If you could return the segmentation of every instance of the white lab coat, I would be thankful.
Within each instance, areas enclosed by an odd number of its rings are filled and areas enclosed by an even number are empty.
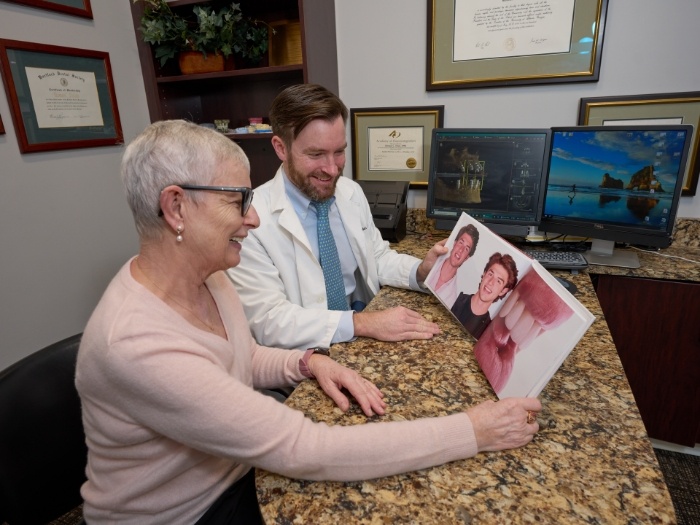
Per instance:
[[[240,264],[227,271],[240,295],[254,337],[261,345],[285,348],[329,347],[340,320],[341,312],[327,310],[326,294],[322,269],[310,246],[308,238],[294,209],[285,192],[284,173],[281,167],[274,178],[256,189],[253,204],[260,218],[260,228],[250,231],[242,246]],[[360,186],[349,178],[341,176],[336,189],[336,203],[358,265],[356,289],[351,301],[359,300],[368,303],[384,284],[408,289],[410,274],[418,259],[393,251],[375,226],[367,200]]]

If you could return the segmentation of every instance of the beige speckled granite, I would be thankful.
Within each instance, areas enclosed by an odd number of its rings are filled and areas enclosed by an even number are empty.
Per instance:
[[[674,246],[684,248],[700,248],[700,219],[694,218],[677,218],[674,226],[673,243]],[[410,208],[407,212],[407,231],[411,232],[424,233],[430,232],[434,230],[435,220],[427,218],[425,209]]]
[[[654,278],[700,282],[700,219],[688,218],[677,218],[674,228],[673,242],[669,248],[656,251],[650,251],[634,250],[638,255],[641,265],[640,269],[627,269],[592,265],[588,273],[623,275],[650,278]],[[407,230],[409,234],[406,239],[407,243],[412,244],[411,236],[426,239],[426,234],[435,239],[445,238],[450,232],[434,230],[434,220],[427,218],[423,209],[409,209],[407,215]],[[402,250],[411,252],[411,248],[402,246]],[[419,253],[413,253],[420,257],[420,247]]]
[[[588,273],[595,274],[621,275],[636,277],[695,282],[700,282],[700,219],[677,219],[674,230],[673,242],[668,248],[652,251],[647,251],[629,248],[637,253],[640,263],[640,269],[628,269],[595,265],[589,266]]]
[[[424,209],[418,209],[412,208],[407,210],[407,216],[406,220],[408,232],[426,233],[434,230],[435,220],[427,218],[426,213]]]
[[[544,409],[539,418],[541,429],[531,444],[518,450],[480,454],[476,457],[417,472],[355,483],[313,482],[293,480],[265,472],[257,474],[258,497],[267,524],[343,523],[384,524],[394,523],[441,524],[544,523],[676,523],[673,506],[588,275],[563,275],[578,287],[577,297],[597,316],[595,322],[541,394]],[[332,346],[333,356],[375,381],[384,391],[389,407],[386,415],[371,420],[386,421],[450,414],[487,399],[496,399],[472,354],[472,345],[453,318],[432,296],[385,287],[369,306],[373,310],[401,304],[416,310],[440,324],[443,332],[431,341],[384,343],[361,338],[353,342]],[[286,402],[318,421],[344,425],[365,423],[367,419],[356,406],[343,415],[312,381],[305,381]],[[408,235],[398,248],[421,257],[439,236]]]
[[[696,248],[700,248],[700,219],[677,218],[675,225],[673,245],[677,247]]]

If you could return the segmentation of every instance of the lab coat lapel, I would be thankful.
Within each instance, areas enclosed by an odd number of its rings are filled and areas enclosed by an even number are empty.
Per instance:
[[[315,308],[325,307],[326,301],[325,286],[319,288],[318,283],[324,283],[323,272],[319,262],[314,254],[305,231],[291,203],[286,195],[283,178],[284,174],[281,167],[272,183],[270,195],[271,211],[271,217],[278,221],[280,229],[288,233],[292,241],[291,246],[284,242],[269,248],[284,251],[284,258],[294,264],[298,283],[298,292],[301,298],[301,304],[306,307]]]
[[[352,186],[343,184],[340,180],[336,189],[336,203],[353,252],[360,271],[363,276],[368,275],[368,270],[367,263],[368,257],[365,240],[365,231],[367,227],[363,222],[365,214],[362,213],[362,204],[354,199],[355,195]]]
[[[308,238],[294,209],[285,192],[284,179],[284,174],[281,167],[273,180],[270,194],[271,198],[271,213],[273,217],[277,216],[278,223],[281,229],[287,231],[292,237],[293,243],[302,247],[313,258],[313,253]]]

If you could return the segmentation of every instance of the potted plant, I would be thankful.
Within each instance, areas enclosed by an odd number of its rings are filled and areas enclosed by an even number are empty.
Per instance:
[[[239,56],[247,63],[253,65],[258,65],[262,59],[266,56],[268,49],[268,30],[275,34],[275,30],[270,28],[268,24],[256,19],[247,18],[243,20],[243,24],[238,24],[236,28],[237,34],[236,42],[234,46],[234,52]]]
[[[224,70],[224,59],[234,54],[249,60],[259,60],[267,50],[268,41],[267,32],[267,25],[260,21],[243,16],[239,4],[235,3],[216,9],[210,6],[194,6],[188,13],[182,10],[174,11],[165,0],[133,0],[134,2],[142,1],[145,5],[140,28],[143,40],[153,47],[155,57],[162,65],[178,56],[180,68],[183,73],[188,73]]]

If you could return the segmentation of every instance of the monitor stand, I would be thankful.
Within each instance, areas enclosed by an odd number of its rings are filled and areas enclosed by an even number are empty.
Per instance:
[[[609,241],[597,239],[592,239],[591,249],[585,252],[584,255],[589,264],[630,268],[640,268],[640,263],[637,254],[633,252],[620,250],[614,248],[615,244],[613,241]]]

